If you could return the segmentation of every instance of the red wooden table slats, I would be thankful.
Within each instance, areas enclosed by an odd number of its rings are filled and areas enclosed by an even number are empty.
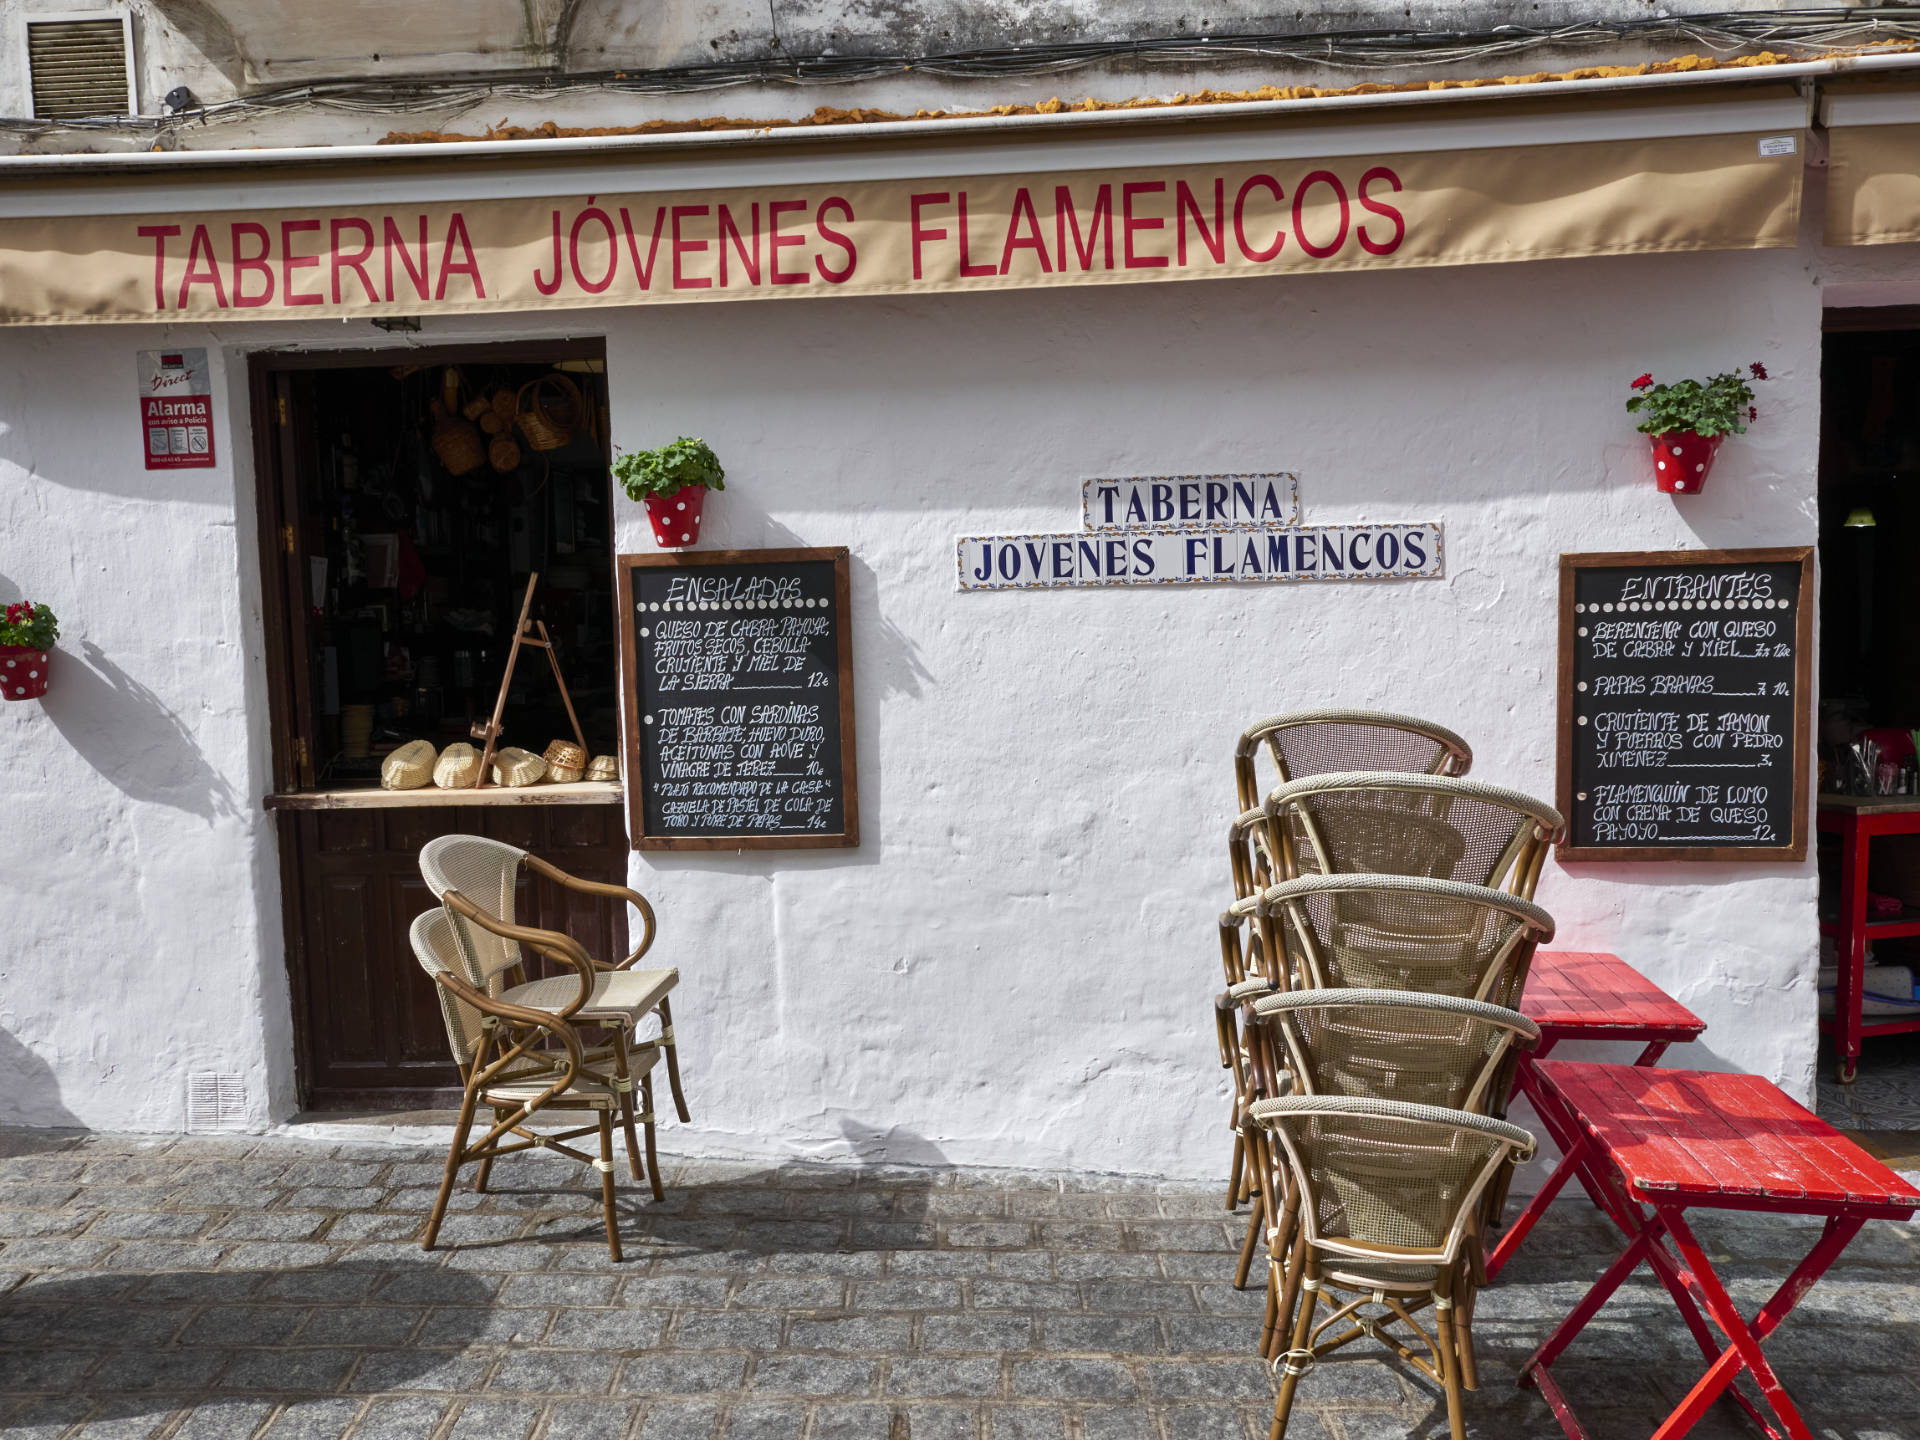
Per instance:
[[[1561,1038],[1606,1038],[1609,1031],[1644,1031],[1683,1032],[1688,1038],[1703,1031],[1706,1023],[1616,956],[1607,953],[1542,951],[1533,956],[1520,1009],[1547,1032],[1565,1030]]]
[[[1627,1183],[1649,1201],[1713,1204],[1717,1197],[1741,1197],[1787,1213],[1873,1213],[1903,1218],[1920,1205],[1920,1193],[1762,1078],[1742,1074],[1661,1070],[1550,1060],[1539,1062],[1540,1074],[1592,1130]]]

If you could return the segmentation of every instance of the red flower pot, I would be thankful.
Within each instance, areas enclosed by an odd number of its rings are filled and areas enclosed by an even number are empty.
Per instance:
[[[0,695],[8,701],[41,698],[47,690],[50,665],[50,653],[27,646],[15,645],[0,645]]]
[[[698,541],[706,487],[694,485],[684,485],[673,492],[647,495],[644,503],[656,543],[663,548],[682,548]]]
[[[1655,464],[1657,489],[1662,493],[1698,494],[1702,488],[1725,436],[1703,437],[1692,431],[1672,431],[1650,436]]]

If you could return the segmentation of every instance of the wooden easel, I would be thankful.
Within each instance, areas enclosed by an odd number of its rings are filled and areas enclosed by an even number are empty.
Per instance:
[[[538,575],[535,571],[530,577],[513,637],[500,688],[490,720],[484,723],[476,722],[471,726],[471,737],[485,742],[473,788],[482,788],[487,782],[497,742],[502,732],[502,717],[520,651],[524,645],[546,650],[577,743],[584,754],[587,747],[550,639],[543,622],[528,620]]]

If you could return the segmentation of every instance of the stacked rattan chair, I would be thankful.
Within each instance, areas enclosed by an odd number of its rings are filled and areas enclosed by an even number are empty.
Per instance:
[[[464,1082],[462,1106],[422,1248],[435,1246],[459,1169],[476,1163],[475,1190],[485,1191],[495,1158],[531,1149],[546,1148],[588,1163],[598,1172],[610,1256],[622,1259],[613,1178],[613,1129],[622,1127],[633,1177],[648,1180],[655,1200],[664,1198],[656,1157],[652,1070],[664,1059],[679,1120],[687,1121],[668,995],[679,981],[677,969],[637,969],[656,936],[655,915],[644,897],[624,887],[579,879],[516,847],[475,836],[449,835],[430,841],[420,853],[420,870],[441,906],[418,917],[409,932],[417,959],[435,983],[453,1055]],[[518,892],[523,870],[572,892],[630,905],[640,916],[643,935],[632,953],[617,963],[598,962],[569,934],[516,924]],[[533,1127],[548,1112],[589,1112],[593,1123],[555,1133]],[[531,977],[525,973],[527,952],[560,968],[558,975]],[[477,1141],[470,1138],[480,1109],[490,1109],[494,1122]],[[598,1133],[597,1156],[568,1143]],[[651,1016],[660,1022],[657,1035],[641,1038],[636,1031]],[[636,1124],[644,1131],[644,1166]]]
[[[1518,1056],[1539,1033],[1516,1009],[1535,947],[1553,934],[1552,919],[1531,900],[1548,847],[1562,832],[1558,813],[1521,793],[1458,778],[1471,759],[1464,743],[1439,727],[1402,717],[1368,716],[1397,769],[1348,755],[1312,726],[1354,712],[1316,712],[1262,723],[1235,746],[1236,818],[1229,837],[1234,900],[1220,926],[1228,987],[1215,1006],[1224,1061],[1232,1067],[1240,1141],[1229,1200],[1253,1205],[1235,1283],[1243,1285],[1262,1237],[1268,1253],[1268,1300],[1260,1347],[1281,1373],[1272,1440],[1284,1433],[1298,1381],[1320,1357],[1366,1335],[1382,1341],[1444,1389],[1454,1440],[1465,1435],[1460,1393],[1477,1385],[1471,1340],[1472,1300],[1482,1284],[1485,1225],[1515,1162],[1531,1154],[1532,1138],[1503,1119]],[[1260,797],[1253,761],[1263,742],[1274,759],[1276,785]]]

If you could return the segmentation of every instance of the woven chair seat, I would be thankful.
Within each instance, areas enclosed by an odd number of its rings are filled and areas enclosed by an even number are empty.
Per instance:
[[[622,1092],[612,1084],[611,1059],[603,1058],[580,1073],[572,1087],[542,1108],[561,1108],[616,1109]],[[481,1091],[481,1103],[489,1105],[516,1106],[535,1099],[551,1085],[557,1071],[543,1065],[523,1071],[517,1071],[495,1080]],[[631,1080],[635,1081],[658,1063],[660,1052],[657,1047],[635,1049],[630,1053],[628,1067]]]
[[[635,1025],[678,984],[678,969],[603,971],[596,974],[590,999],[573,1018],[583,1024],[603,1020]],[[579,994],[580,981],[575,974],[544,978],[507,989],[498,997],[506,1003],[532,1009],[558,1011],[572,1002]]]
[[[1323,1277],[1328,1283],[1357,1290],[1395,1292],[1426,1292],[1432,1289],[1438,1277],[1438,1267],[1430,1265],[1383,1263],[1358,1258],[1350,1259],[1329,1255],[1324,1262]]]

